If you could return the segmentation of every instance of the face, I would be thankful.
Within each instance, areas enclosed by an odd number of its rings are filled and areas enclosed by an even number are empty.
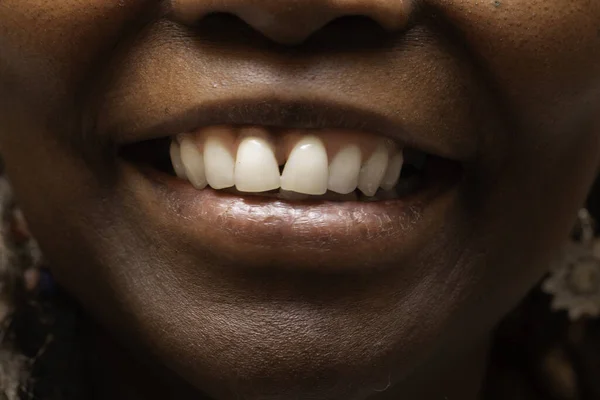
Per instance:
[[[482,337],[542,277],[553,254],[565,238],[600,166],[600,2],[589,0],[507,0],[474,2],[469,0],[315,0],[288,3],[275,0],[178,0],[157,2],[142,0],[2,0],[0,7],[0,149],[19,201],[60,283],[129,348],[149,353],[197,388],[217,398],[232,398],[234,391],[256,399],[276,393],[299,397],[358,399],[367,397],[374,388],[401,381],[440,350]],[[355,143],[340,171],[356,171],[345,196],[328,191],[329,199],[272,191],[280,186],[303,194],[321,194],[330,187],[335,155]],[[371,193],[402,149],[404,163],[409,190]],[[244,190],[237,174],[269,177],[268,165],[286,164],[275,185]],[[185,161],[178,179],[160,160]],[[241,154],[250,154],[246,170],[230,163]],[[233,179],[239,190],[219,188],[220,179]],[[426,162],[409,168],[409,154]],[[246,137],[252,138],[246,152],[240,151]]]

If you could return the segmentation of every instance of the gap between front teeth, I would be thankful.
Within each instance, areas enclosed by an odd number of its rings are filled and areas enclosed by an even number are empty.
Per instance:
[[[240,192],[257,193],[280,189],[287,197],[294,198],[293,192],[303,195],[323,195],[328,191],[344,195],[350,194],[357,189],[367,196],[373,197],[379,189],[391,190],[398,184],[403,164],[403,152],[391,140],[360,134],[342,136],[338,133],[295,134],[273,139],[266,131],[259,128],[243,128],[235,130],[224,127],[205,128],[200,134],[182,134],[171,140],[170,155],[174,171],[179,178],[188,180],[197,190],[209,186],[216,190],[234,187]],[[280,175],[280,166],[284,167]]]

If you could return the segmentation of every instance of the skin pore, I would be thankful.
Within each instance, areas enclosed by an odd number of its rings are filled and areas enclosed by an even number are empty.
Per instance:
[[[476,399],[482,381],[490,335],[495,325],[544,275],[556,249],[563,243],[600,167],[600,2],[593,0],[351,0],[175,0],[1,0],[0,5],[0,151],[19,202],[55,276],[99,325],[89,341],[100,348],[93,367],[102,373],[107,398],[188,398],[232,399]],[[407,214],[398,217],[398,226],[386,220],[356,240],[357,251],[346,257],[331,250],[334,241],[281,234],[240,235],[242,228],[225,231],[218,219],[202,214],[189,191],[162,184],[131,167],[117,151],[125,144],[146,139],[143,133],[206,102],[222,101],[214,113],[226,115],[230,99],[252,97],[281,103],[297,97],[305,101],[316,98],[393,117],[414,140],[460,163],[464,175],[454,189],[430,206],[415,207],[415,225]],[[286,204],[272,204],[270,214],[254,214],[252,223],[267,226]],[[241,200],[233,196],[221,204],[234,211]],[[132,365],[118,371],[113,365]]]

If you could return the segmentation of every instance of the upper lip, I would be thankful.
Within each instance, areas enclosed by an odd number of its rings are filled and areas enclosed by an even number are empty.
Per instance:
[[[393,38],[384,48],[375,46],[355,51],[290,53],[262,47],[255,43],[239,43],[241,52],[233,43],[208,40],[202,33],[174,35],[178,28],[170,25],[156,25],[150,36],[163,38],[158,43],[143,35],[132,48],[124,47],[108,62],[107,67],[91,86],[83,103],[84,122],[92,124],[90,137],[104,137],[109,145],[125,145],[196,130],[211,125],[254,125],[283,128],[359,130],[386,136],[403,145],[434,155],[466,164],[481,159],[481,137],[494,128],[494,106],[480,77],[455,47],[438,39],[440,34],[435,27],[424,26]]]
[[[123,145],[170,136],[180,133],[195,131],[203,127],[219,125],[239,126],[250,125],[286,129],[333,129],[363,131],[388,137],[406,147],[414,148],[430,154],[458,161],[465,157],[437,141],[429,141],[403,128],[399,122],[378,112],[348,104],[342,104],[316,100],[310,101],[283,101],[276,98],[259,98],[250,100],[244,99],[206,103],[192,107],[177,115],[172,115],[161,122],[141,131],[132,130],[110,132],[118,138],[118,144]]]

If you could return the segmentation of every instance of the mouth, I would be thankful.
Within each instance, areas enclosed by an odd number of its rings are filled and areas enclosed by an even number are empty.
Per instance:
[[[276,265],[303,270],[317,268],[322,271],[375,268],[387,263],[388,257],[373,258],[374,254],[389,247],[404,247],[403,251],[417,250],[437,224],[443,224],[443,214],[463,174],[460,162],[424,151],[397,138],[366,130],[352,129],[337,125],[301,128],[296,124],[292,127],[274,123],[247,124],[229,119],[217,124],[195,127],[124,145],[120,153],[129,174],[136,174],[136,181],[148,183],[139,192],[153,191],[152,197],[162,197],[167,209],[148,211],[163,216],[161,225],[169,225],[182,234],[182,241],[196,244],[217,263],[260,267]],[[387,253],[393,259],[397,251]]]
[[[392,140],[365,133],[339,130],[296,130],[270,129],[253,126],[232,127],[220,126],[201,129],[195,132],[179,134],[171,137],[147,141],[126,147],[124,157],[138,165],[186,182],[198,190],[213,189],[240,196],[257,196],[288,201],[376,201],[397,199],[413,193],[425,183],[425,169],[432,156],[418,150],[403,148]]]

